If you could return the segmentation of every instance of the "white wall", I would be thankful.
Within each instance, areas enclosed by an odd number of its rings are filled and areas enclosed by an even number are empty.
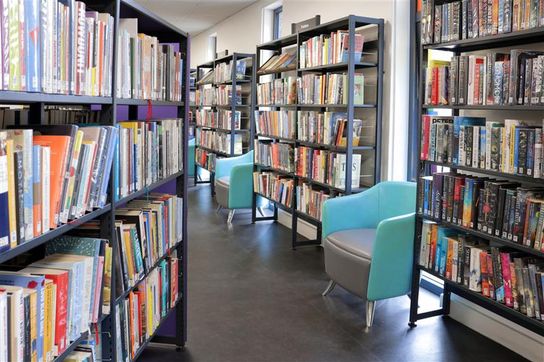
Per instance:
[[[341,0],[337,1],[325,0],[283,0],[283,13],[282,36],[290,33],[291,24],[320,14],[322,22],[327,22],[350,14],[384,18],[385,22],[385,71],[384,78],[382,160],[382,179],[405,179],[407,163],[408,109],[409,45],[409,12],[409,0]],[[231,52],[255,52],[256,45],[262,41],[262,29],[261,24],[264,8],[277,1],[273,0],[261,0],[204,32],[193,37],[191,41],[191,67],[210,60],[207,56],[207,40],[209,35],[217,33],[217,52],[227,49]]]

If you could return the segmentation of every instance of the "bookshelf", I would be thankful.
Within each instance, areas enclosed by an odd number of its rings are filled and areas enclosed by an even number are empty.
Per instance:
[[[172,44],[179,50],[183,62],[181,76],[181,101],[165,101],[141,99],[121,98],[117,93],[115,64],[120,61],[118,52],[114,46],[111,81],[111,96],[88,96],[0,90],[0,104],[22,104],[29,106],[29,124],[24,127],[37,127],[45,121],[45,108],[49,105],[82,105],[100,110],[99,126],[118,126],[119,109],[123,109],[131,120],[141,119],[147,109],[148,119],[152,116],[159,118],[159,114],[168,114],[168,118],[182,118],[181,131],[183,156],[181,161],[183,166],[187,164],[188,130],[189,103],[189,35],[150,12],[133,0],[89,0],[84,2],[89,10],[108,13],[113,17],[114,28],[113,35],[116,42],[119,19],[126,18],[137,18],[139,32],[157,37],[160,43]],[[122,198],[116,196],[118,191],[115,186],[116,170],[119,166],[114,160],[110,173],[107,203],[102,207],[96,208],[80,217],[69,221],[0,254],[0,263],[5,264],[17,260],[25,254],[40,255],[48,242],[77,228],[83,224],[93,220],[100,222],[100,237],[109,240],[112,250],[112,260],[116,261],[120,254],[116,240],[116,211],[125,206],[131,200],[144,197],[160,188],[174,189],[170,193],[182,198],[181,238],[159,260],[169,259],[171,253],[175,250],[178,257],[171,262],[177,264],[178,275],[177,296],[168,313],[161,321],[152,337],[143,341],[137,353],[131,360],[136,360],[141,351],[152,341],[171,344],[180,349],[184,347],[187,337],[187,307],[186,303],[187,257],[187,173],[180,171],[140,189]],[[83,332],[79,338],[71,341],[64,352],[55,357],[55,361],[61,362],[91,333],[100,330],[100,341],[102,356],[96,356],[104,361],[117,359],[116,354],[118,343],[116,329],[116,305],[122,301],[126,292],[120,295],[116,291],[116,268],[112,265],[111,286],[111,307],[110,314],[101,314],[96,325],[89,326],[90,332]],[[173,334],[161,336],[157,334],[168,317],[175,319]],[[144,277],[148,276],[152,268],[145,273]]]
[[[528,269],[528,264],[542,262],[544,255],[544,250],[536,247],[534,243],[525,244],[525,239],[516,241],[504,233],[504,228],[495,218],[492,233],[480,228],[480,216],[483,211],[477,210],[474,216],[479,218],[473,227],[448,220],[449,204],[447,193],[441,198],[446,200],[446,218],[419,212],[423,209],[421,195],[425,195],[423,176],[435,175],[440,172],[449,172],[455,177],[484,178],[492,182],[512,182],[523,187],[534,188],[544,187],[544,180],[524,173],[508,172],[501,167],[496,169],[480,164],[470,166],[461,162],[428,159],[424,154],[423,116],[440,114],[444,117],[485,117],[486,121],[502,122],[506,119],[522,120],[527,125],[543,125],[536,117],[543,109],[542,104],[522,104],[493,100],[486,100],[479,104],[459,104],[448,98],[447,104],[425,104],[426,70],[433,50],[447,51],[453,56],[479,54],[496,51],[510,54],[511,49],[542,49],[544,30],[542,25],[520,30],[507,31],[490,35],[469,37],[463,34],[463,23],[459,24],[459,39],[444,41],[422,41],[422,35],[426,15],[412,16],[416,49],[416,91],[417,114],[416,119],[418,139],[417,151],[418,161],[416,174],[418,179],[418,195],[411,298],[410,319],[409,325],[415,328],[417,321],[427,318],[450,314],[451,293],[462,297],[479,306],[539,335],[544,336],[544,321],[534,317],[535,308],[533,304],[533,316],[528,315],[528,303],[538,303],[538,292],[528,297],[523,296],[519,304],[515,296],[519,288],[525,286],[523,294],[534,287],[526,285],[525,275],[520,284],[519,278],[505,272],[504,265],[510,264],[510,270]],[[476,245],[469,248],[481,248],[483,254],[492,254],[494,248],[507,255],[507,259],[501,259],[500,263],[487,262],[485,274],[480,264],[475,275],[482,284],[480,290],[462,277],[460,282],[448,276],[437,266],[422,265],[422,259],[432,258],[432,253],[422,254],[422,237],[424,233],[425,223],[435,223],[439,229],[451,230],[454,235],[460,235],[468,242],[461,244],[465,252],[473,240]],[[420,311],[418,305],[420,279],[423,271],[444,282],[442,306],[437,310]],[[513,305],[508,305],[508,296],[503,299],[496,291],[502,284],[512,292]],[[484,206],[495,197],[484,192],[477,199]],[[445,6],[451,1],[429,1],[433,10],[435,5]],[[496,284],[497,264],[503,268],[498,273],[505,281]],[[525,260],[521,266],[511,267],[517,259]],[[505,148],[499,148],[499,159],[504,158]],[[490,284],[490,295],[485,295],[485,284]],[[505,212],[500,206],[496,205],[498,215]],[[492,85],[497,82],[493,68]],[[524,203],[520,208],[528,210]],[[522,304],[527,308],[524,314]],[[538,167],[535,160],[533,167]],[[463,274],[466,267],[462,266]]]
[[[270,195],[255,191],[253,199],[252,218],[253,222],[270,220],[277,221],[279,208],[291,214],[292,242],[293,249],[300,246],[321,244],[321,223],[319,213],[320,206],[315,207],[312,215],[297,208],[297,199],[304,197],[296,193],[307,192],[312,196],[324,194],[334,197],[359,192],[380,182],[384,55],[384,20],[351,15],[330,22],[302,30],[290,35],[257,46],[256,61],[259,66],[265,64],[271,57],[289,53],[295,56],[294,61],[287,65],[269,69],[255,69],[255,121],[252,125],[254,137],[256,155],[254,173],[270,173],[271,177],[281,178],[284,189],[292,190],[281,201]],[[347,74],[347,84],[344,90],[348,94],[344,102],[309,102],[299,99],[299,93],[291,98],[285,94],[280,101],[275,100],[263,102],[257,92],[258,88],[275,81],[291,82],[289,78],[303,79],[307,75],[315,75],[340,74]],[[295,157],[295,150],[302,148],[312,151],[328,152],[345,157],[345,164],[352,164],[354,155],[360,155],[362,164],[357,178],[359,185],[352,184],[352,168],[346,167],[342,174],[344,186],[334,185],[335,180],[324,182],[311,175],[303,175],[296,170],[302,166],[300,160]],[[344,59],[322,64],[305,66],[302,62],[301,47],[312,38],[318,36],[327,36],[338,31],[346,31],[348,35],[347,50]],[[345,121],[346,136],[344,146],[320,140],[311,140],[299,133],[303,126],[303,117],[310,112],[321,115],[341,112]],[[258,147],[267,144],[289,149],[289,155],[294,161],[291,169],[262,164],[257,157]],[[286,118],[290,126],[290,134],[275,132],[259,133],[257,124],[260,116],[266,114]],[[313,240],[299,240],[297,229],[299,218],[317,227],[317,238]],[[273,216],[257,216],[258,206],[258,198],[265,198],[274,205]],[[364,102],[357,102],[354,77],[362,74],[364,78]],[[355,34],[364,33],[363,56],[356,60],[355,52]],[[357,118],[363,124],[359,142],[353,143],[354,122]],[[297,82],[295,92],[300,90]],[[284,87],[293,87],[293,83]],[[303,185],[308,188],[303,191]]]
[[[252,110],[254,95],[254,89],[252,85],[252,77],[255,60],[255,55],[235,52],[197,66],[196,71],[196,84],[197,92],[204,92],[213,93],[213,100],[195,102],[195,119],[197,119],[195,126],[195,131],[197,155],[195,165],[195,176],[199,167],[206,169],[210,174],[209,182],[195,179],[195,183],[210,183],[214,194],[214,173],[215,157],[230,157],[243,154],[252,149],[251,125],[254,117]],[[220,149],[215,141],[213,147],[205,146],[202,141],[202,137],[205,133],[207,137],[221,137],[229,144]],[[202,164],[197,152],[204,152],[211,157],[206,164]],[[237,64],[246,64],[241,78],[237,71]],[[241,149],[237,147],[237,138],[240,139]],[[217,98],[219,94],[223,94],[221,101]],[[204,120],[204,114],[211,119]],[[228,73],[228,64],[232,64]],[[224,97],[230,91],[232,95]],[[222,126],[215,126],[222,121]],[[241,88],[238,94],[237,88]],[[198,118],[203,119],[199,123]]]

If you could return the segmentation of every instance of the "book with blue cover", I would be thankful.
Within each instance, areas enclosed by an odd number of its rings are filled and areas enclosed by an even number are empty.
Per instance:
[[[37,92],[41,91],[41,79],[40,75],[41,65],[41,56],[40,17],[40,8],[38,0],[25,0],[25,5],[24,9],[25,13],[25,26],[26,64],[26,90],[30,92]]]
[[[8,162],[6,138],[6,133],[0,131],[0,215],[3,215],[0,218],[0,253],[10,249],[9,213],[10,213],[9,207],[8,188]]]
[[[453,123],[453,152],[452,163],[455,165],[459,164],[459,139],[460,131],[462,126],[485,126],[486,119],[483,117],[475,117],[455,116]]]

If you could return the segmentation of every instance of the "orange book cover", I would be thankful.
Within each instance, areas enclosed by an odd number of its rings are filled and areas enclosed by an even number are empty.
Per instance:
[[[489,281],[489,277],[487,265],[487,252],[481,249],[480,254],[480,262],[481,282],[482,294],[487,297],[490,297]]]
[[[129,312],[128,314],[130,318],[129,324],[129,328],[130,350],[131,359],[134,358],[135,352],[137,349],[135,338],[135,328],[134,324],[135,320],[131,317],[134,316],[134,295],[132,291],[130,294],[129,292]]]
[[[445,275],[446,279],[452,280],[452,276],[453,256],[454,250],[455,240],[451,238],[444,238],[447,242],[447,247],[446,266],[446,270]]]
[[[60,209],[61,195],[63,187],[66,165],[65,167],[66,154],[68,151],[70,140],[69,136],[38,135],[33,137],[33,143],[37,145],[50,147],[51,158],[50,159],[50,198],[51,202],[50,213],[50,228],[56,228],[58,222]]]

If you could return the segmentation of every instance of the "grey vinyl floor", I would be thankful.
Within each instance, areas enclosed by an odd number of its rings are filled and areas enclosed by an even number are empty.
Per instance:
[[[271,222],[251,224],[249,212],[235,216],[232,231],[226,228],[226,213],[215,214],[216,204],[212,201],[208,185],[189,188],[188,322],[188,339],[185,351],[177,352],[170,346],[154,344],[146,348],[139,361],[159,362],[172,361],[199,362],[259,362],[264,361],[291,362],[365,361],[512,361],[523,360],[520,356],[448,318],[439,317],[420,321],[415,329],[408,328],[409,298],[402,297],[380,302],[377,307],[374,324],[370,331],[364,328],[364,303],[338,287],[327,297],[320,296],[329,281],[324,271],[322,250],[317,247],[306,247],[293,251],[290,246],[291,234],[289,229]],[[434,295],[423,293],[422,303],[436,303]]]

